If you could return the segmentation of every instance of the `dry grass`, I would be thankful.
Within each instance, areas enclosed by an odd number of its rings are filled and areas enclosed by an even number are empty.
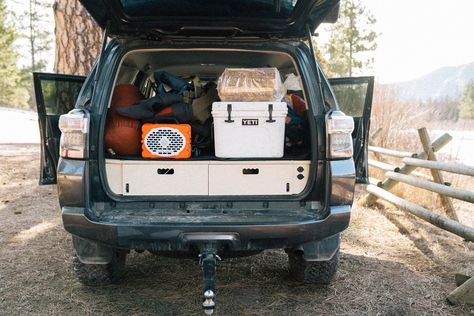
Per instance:
[[[399,210],[380,205],[372,209],[355,206],[350,228],[343,234],[340,269],[333,283],[328,287],[304,286],[294,282],[288,276],[286,255],[281,250],[271,250],[257,256],[225,261],[218,265],[218,315],[465,315],[474,312],[474,307],[452,307],[445,302],[446,295],[455,288],[453,277],[454,272],[474,273],[474,246],[450,234],[423,223]],[[200,269],[193,261],[156,257],[146,253],[130,253],[127,262],[128,273],[123,284],[89,289],[77,283],[71,270],[71,243],[60,222],[55,186],[37,187],[38,164],[38,150],[30,146],[22,150],[17,146],[0,146],[0,224],[0,315],[203,315],[200,307],[201,285]],[[11,155],[20,152],[19,156]]]

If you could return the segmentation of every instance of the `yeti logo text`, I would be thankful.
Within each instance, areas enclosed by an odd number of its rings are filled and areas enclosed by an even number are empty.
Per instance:
[[[242,119],[242,125],[253,126],[255,126],[259,124],[258,119]]]

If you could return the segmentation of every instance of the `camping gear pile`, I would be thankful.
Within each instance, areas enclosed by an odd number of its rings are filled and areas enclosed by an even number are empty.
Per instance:
[[[111,155],[130,156],[135,156],[140,154],[141,148],[141,125],[140,120],[119,115],[118,110],[119,110],[141,101],[144,97],[136,86],[128,84],[116,85],[112,97],[111,106],[107,113],[106,130],[104,139],[106,151]]]
[[[218,79],[217,86],[212,80],[203,84],[197,75],[189,81],[163,71],[154,72],[155,96],[145,99],[136,86],[128,84],[117,85],[113,94],[111,106],[107,115],[105,138],[105,150],[109,155],[128,156],[140,156],[144,158],[163,158],[186,159],[191,157],[208,156],[214,155],[223,158],[266,157],[282,157],[284,153],[295,154],[307,146],[307,137],[306,104],[303,98],[297,95],[302,91],[294,91],[290,94],[286,94],[288,88],[301,90],[298,77],[291,74],[283,84],[277,68],[227,68]]]
[[[204,154],[210,154],[212,117],[211,119],[210,108],[213,101],[219,100],[215,83],[210,82],[202,86],[197,76],[193,79],[192,83],[163,71],[153,73],[156,85],[155,96],[148,99],[121,100],[113,101],[108,116],[107,120],[117,117],[143,124],[142,128],[139,132],[138,143],[136,138],[120,138],[120,142],[128,143],[134,142],[133,150],[119,152],[115,149],[118,144],[106,142],[106,149],[109,154],[113,154],[135,156],[140,154],[140,150],[136,151],[136,145],[140,149],[142,158],[174,158],[179,159],[190,158],[192,153],[196,156]],[[106,127],[106,135],[117,138],[115,131]],[[119,105],[128,102],[127,106],[116,106],[117,101]]]

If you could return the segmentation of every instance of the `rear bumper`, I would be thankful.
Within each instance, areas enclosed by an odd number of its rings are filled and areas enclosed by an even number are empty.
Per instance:
[[[147,225],[129,223],[99,222],[91,221],[85,214],[85,208],[67,207],[62,207],[62,216],[65,229],[73,235],[113,247],[127,249],[148,250],[157,252],[162,251],[188,251],[193,243],[211,240],[219,242],[229,250],[236,251],[255,251],[272,248],[294,247],[308,242],[320,240],[339,233],[349,226],[351,206],[349,205],[330,207],[328,215],[324,219],[318,220],[307,219],[303,221],[296,221],[288,220],[284,222],[232,224],[206,224],[204,221],[200,223],[170,223]]]

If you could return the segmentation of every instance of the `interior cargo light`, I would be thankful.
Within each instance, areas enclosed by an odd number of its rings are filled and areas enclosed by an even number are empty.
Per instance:
[[[58,126],[61,131],[60,148],[60,153],[61,157],[82,159],[87,157],[88,151],[88,142],[89,120],[85,112],[81,110],[75,109],[68,113],[60,116]]]
[[[352,157],[353,153],[353,147],[352,132],[354,129],[354,121],[352,117],[346,116],[343,112],[339,111],[333,111],[327,116],[326,121],[326,126],[328,138],[328,154],[329,158],[348,158]]]

